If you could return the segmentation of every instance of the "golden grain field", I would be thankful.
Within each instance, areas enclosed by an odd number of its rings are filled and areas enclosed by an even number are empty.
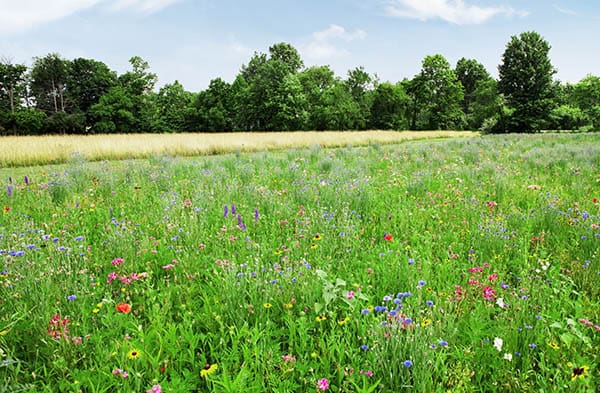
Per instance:
[[[415,139],[455,137],[472,137],[480,135],[475,132],[453,131],[381,131],[335,132],[259,132],[213,133],[151,134],[133,134],[42,136],[12,136],[0,137],[0,167],[26,166],[63,163],[75,156],[91,161],[145,158],[157,155],[190,156],[209,155],[236,152],[244,152],[309,147],[317,145],[323,147],[360,146],[374,143],[381,144],[395,143]]]

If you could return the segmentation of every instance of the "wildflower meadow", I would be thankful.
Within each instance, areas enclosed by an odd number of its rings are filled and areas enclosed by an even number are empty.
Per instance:
[[[201,157],[154,156],[149,159],[89,162],[75,156],[63,165],[0,169],[0,392],[568,392],[596,392],[600,387],[600,134],[546,134],[491,136],[324,149],[319,147]]]

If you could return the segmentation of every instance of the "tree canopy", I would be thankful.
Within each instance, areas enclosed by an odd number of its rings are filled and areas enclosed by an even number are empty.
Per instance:
[[[284,41],[269,46],[267,53],[255,52],[230,83],[216,76],[204,91],[190,92],[178,81],[157,87],[158,78],[147,61],[138,56],[131,56],[129,70],[119,75],[103,62],[87,58],[66,59],[56,52],[34,58],[31,65],[15,64],[8,58],[0,56],[0,134],[155,132],[221,132],[234,131],[412,129],[467,129],[488,132],[536,132],[542,130],[585,130],[600,129],[600,76],[589,75],[574,85],[552,79],[555,71],[550,61],[550,44],[537,32],[526,32],[510,38],[498,67],[499,79],[494,79],[482,64],[475,59],[460,58],[454,69],[442,54],[432,54],[424,57],[420,73],[400,81],[380,81],[378,76],[359,66],[349,70],[344,77],[337,76],[328,64],[306,67],[298,50]]]

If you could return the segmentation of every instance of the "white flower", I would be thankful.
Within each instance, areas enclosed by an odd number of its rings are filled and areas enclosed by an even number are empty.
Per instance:
[[[512,353],[505,353],[504,355],[504,359],[509,360],[507,361],[512,361],[513,356]]]
[[[497,337],[495,338],[494,339],[494,344],[493,344],[496,349],[500,352],[502,349],[503,343],[503,339]]]
[[[497,298],[496,303],[499,307],[504,308],[508,306],[506,305],[508,304],[504,303],[503,298]]]

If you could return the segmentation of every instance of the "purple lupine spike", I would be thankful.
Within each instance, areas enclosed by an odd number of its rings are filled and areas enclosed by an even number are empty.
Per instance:
[[[246,228],[246,225],[244,224],[242,220],[242,217],[239,213],[237,216],[238,224],[239,228],[243,230],[247,229]]]
[[[225,219],[227,217],[229,212],[228,205],[225,205],[224,210],[224,215],[223,215]]]
[[[8,197],[12,197],[12,189],[11,185],[7,185],[7,191]]]
[[[232,215],[235,215],[236,213],[236,207],[233,203],[231,206],[231,211]]]
[[[254,219],[257,223],[258,222],[259,216],[259,212],[257,208],[255,208],[254,211]]]
[[[29,185],[29,180],[28,176],[25,176],[24,179],[25,185],[29,186],[27,185]]]

